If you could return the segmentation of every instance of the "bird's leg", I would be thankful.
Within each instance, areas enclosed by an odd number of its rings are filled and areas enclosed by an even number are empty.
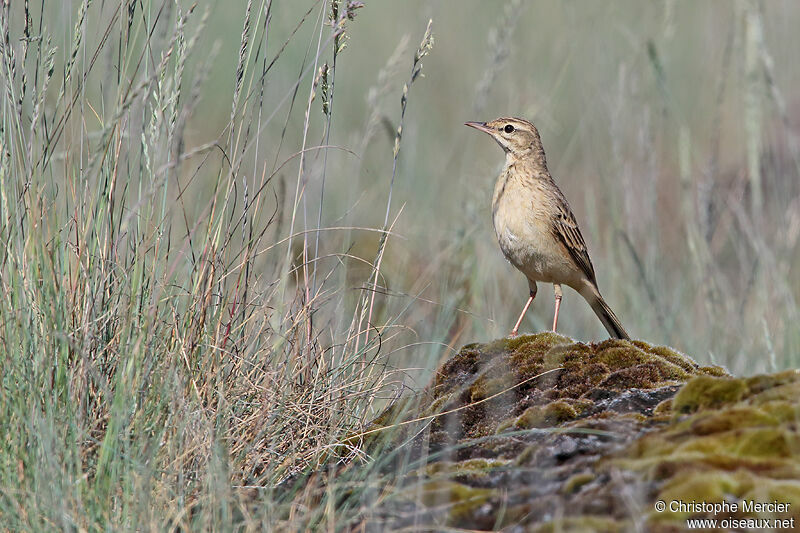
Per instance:
[[[531,292],[529,298],[522,311],[514,327],[508,336],[512,337],[516,337],[518,333],[519,326],[520,326],[523,319],[535,296],[535,293]]]
[[[527,311],[536,295],[537,289],[535,284],[530,284],[530,294],[529,298],[522,311],[514,327],[508,336],[512,337],[517,337],[519,327]]]
[[[560,284],[554,284],[555,302],[555,309],[554,314],[553,327],[552,331],[555,332],[557,327],[559,310],[563,294],[562,289]]]

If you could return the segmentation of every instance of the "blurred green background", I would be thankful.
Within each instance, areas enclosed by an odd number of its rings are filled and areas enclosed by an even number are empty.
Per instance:
[[[388,316],[402,310],[418,341],[457,345],[506,335],[527,296],[525,279],[502,258],[494,238],[489,214],[491,189],[503,158],[496,144],[462,126],[463,122],[512,115],[531,119],[539,126],[553,175],[570,200],[590,249],[603,293],[635,337],[675,346],[702,361],[724,364],[739,374],[797,365],[800,342],[797,301],[800,296],[797,241],[800,222],[797,126],[799,67],[795,59],[800,11],[792,2],[500,2],[368,2],[348,29],[349,42],[338,58],[331,143],[355,150],[355,155],[333,151],[328,160],[325,223],[377,227],[383,220],[402,85],[409,75],[413,51],[430,17],[436,43],[410,96],[392,211],[404,206],[387,249],[386,284],[395,296],[386,299]],[[207,39],[221,46],[193,132],[199,141],[223,130],[230,103],[213,95],[230,93],[243,4],[213,8]],[[299,75],[298,64],[313,60],[315,27],[307,22],[275,67],[266,104],[277,104]],[[581,298],[569,290],[564,302],[562,332],[579,339],[604,339],[605,332]],[[275,2],[270,42],[282,43],[312,2]],[[553,305],[550,287],[543,288],[523,329],[533,332],[548,327]],[[331,237],[327,245],[371,258],[373,243],[352,235]],[[412,364],[432,367],[443,353],[437,346],[406,351]],[[290,118],[288,147],[298,144],[303,116],[299,107]],[[310,197],[319,194],[319,160],[310,168]],[[376,131],[365,132],[371,113],[382,121]],[[280,132],[275,120],[264,132],[276,138]],[[272,146],[264,142],[264,157],[274,157]],[[294,180],[296,170],[287,169],[287,179]]]
[[[490,193],[503,156],[493,142],[462,126],[463,122],[514,114],[534,121],[541,132],[552,174],[569,199],[587,240],[603,294],[634,337],[675,346],[701,361],[724,364],[737,373],[797,366],[800,337],[798,326],[800,199],[797,129],[800,67],[795,60],[800,9],[794,2],[535,2],[427,1],[369,1],[347,25],[346,46],[337,57],[329,143],[340,148],[308,153],[303,174],[307,205],[318,207],[324,172],[323,226],[380,228],[385,214],[402,88],[410,73],[413,55],[428,20],[432,18],[435,45],[409,95],[390,218],[398,215],[382,267],[381,319],[396,318],[408,329],[397,345],[424,343],[397,353],[398,364],[432,368],[458,344],[506,335],[527,296],[526,280],[504,260],[496,244],[489,215]],[[297,184],[299,158],[289,159],[302,143],[304,114],[315,64],[331,63],[331,31],[318,32],[327,14],[319,1],[273,1],[265,54],[270,59],[285,45],[266,79],[262,101],[248,131],[260,120],[258,144],[250,143],[242,162],[242,175],[257,175],[286,161],[267,196],[276,196],[285,233]],[[248,2],[198,3],[186,27],[191,32],[206,13],[208,23],[187,63],[187,79],[196,79],[203,63],[213,58],[185,134],[185,150],[213,140],[226,140],[242,24]],[[375,232],[329,231],[322,236],[320,254],[348,252],[367,261],[330,259],[318,262],[336,270],[326,283],[352,295],[374,256],[378,238]],[[606,334],[583,300],[567,291],[560,331],[579,340],[603,339]],[[550,322],[553,303],[549,286],[540,291],[523,331],[544,330]],[[47,20],[68,46],[78,2],[63,2]],[[210,189],[217,167],[185,164],[182,175],[196,175],[187,198],[202,198],[204,179]],[[311,109],[307,147],[323,143],[324,118],[318,93]],[[86,89],[103,95],[103,77],[95,77]],[[316,227],[317,207],[302,222],[305,230]],[[111,8],[90,11],[99,27]],[[274,258],[262,257],[264,272]],[[113,64],[113,52],[100,58]],[[258,93],[256,82],[245,88]]]
[[[402,86],[409,74],[413,51],[430,17],[436,44],[424,63],[424,77],[411,91],[395,186],[393,214],[404,205],[389,242],[384,270],[389,291],[387,316],[405,309],[404,321],[415,330],[416,341],[457,345],[502,336],[508,332],[528,293],[524,278],[505,262],[496,245],[490,219],[490,194],[503,157],[495,143],[462,126],[463,122],[516,114],[534,121],[540,129],[552,173],[570,201],[587,240],[603,293],[634,337],[675,346],[703,362],[720,362],[739,374],[797,365],[800,331],[797,325],[799,204],[797,124],[797,26],[800,9],[792,2],[481,2],[367,2],[348,29],[348,46],[338,57],[331,143],[355,150],[355,155],[333,151],[328,159],[325,221],[377,227],[382,223],[391,172],[393,131],[398,119]],[[209,85],[228,95],[233,66],[234,38],[242,15],[234,9],[216,10],[211,18],[222,17],[207,37],[224,43]],[[604,338],[605,332],[582,299],[569,290],[564,298],[562,333],[584,340]],[[276,68],[273,103],[287,90],[313,37],[310,24]],[[271,42],[281,43],[310,2],[275,3]],[[548,327],[553,305],[550,287],[542,288],[523,329],[534,332]],[[205,102],[212,120],[202,122],[209,135],[221,129],[226,119],[228,101],[214,101],[212,88]],[[444,352],[437,345],[403,352],[415,365],[432,366]],[[373,244],[358,241],[364,236],[332,237],[327,246],[343,249],[355,242],[355,253],[371,258]],[[318,195],[319,163],[311,169],[310,194]],[[297,110],[288,134],[298,138],[303,113]],[[370,114],[378,114],[382,124],[365,139]],[[269,125],[266,132],[277,135],[279,128]]]

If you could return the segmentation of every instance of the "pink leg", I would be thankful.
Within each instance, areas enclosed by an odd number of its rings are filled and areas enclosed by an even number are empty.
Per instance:
[[[554,284],[555,300],[555,306],[553,326],[552,332],[556,332],[558,320],[559,311],[562,298],[563,294],[560,284]]]
[[[508,336],[512,337],[517,337],[519,327],[534,298],[536,294],[536,290],[535,288],[530,291],[530,295],[528,300],[523,309],[514,327]]]

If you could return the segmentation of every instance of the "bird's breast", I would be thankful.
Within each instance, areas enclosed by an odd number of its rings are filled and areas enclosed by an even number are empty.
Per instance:
[[[500,248],[509,262],[533,281],[551,282],[556,279],[565,267],[563,256],[553,236],[546,203],[548,198],[535,179],[524,181],[506,171],[499,177],[495,187],[492,204],[492,214],[493,224]]]

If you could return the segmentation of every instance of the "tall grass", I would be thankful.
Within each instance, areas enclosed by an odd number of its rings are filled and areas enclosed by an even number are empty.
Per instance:
[[[797,71],[768,36],[782,35],[778,10],[747,2],[720,17],[712,8],[538,6],[512,1],[501,9],[478,3],[468,8],[418,3],[361,6],[352,0],[242,1],[233,10],[169,0],[109,3],[82,1],[68,3],[5,2],[0,10],[0,339],[3,367],[0,399],[0,526],[9,530],[339,529],[363,522],[393,488],[373,474],[398,461],[397,451],[379,450],[369,457],[354,436],[407,386],[423,386],[438,362],[463,343],[505,335],[525,298],[525,283],[497,253],[487,212],[491,181],[502,158],[495,145],[461,131],[463,121],[517,113],[539,123],[553,171],[581,221],[605,295],[634,336],[674,345],[703,361],[714,360],[740,373],[798,364],[799,162],[790,74]],[[602,333],[596,319],[568,292],[564,306],[564,332],[587,340]],[[545,329],[553,305],[541,290],[527,329]],[[708,86],[687,83],[698,71],[714,73]],[[437,49],[427,58],[431,42],[430,15],[437,20]],[[701,33],[712,41],[700,55],[694,35]]]
[[[360,449],[339,444],[369,421],[402,378],[389,369],[379,348],[385,334],[373,307],[380,260],[363,283],[369,315],[362,304],[350,310],[352,321],[342,320],[347,294],[330,281],[348,254],[318,255],[322,228],[315,229],[306,191],[315,172],[326,165],[317,154],[336,148],[312,141],[311,123],[323,120],[329,137],[336,60],[361,3],[316,1],[296,22],[296,31],[308,26],[315,39],[292,86],[274,103],[265,92],[273,69],[294,37],[277,46],[269,39],[273,2],[246,2],[228,124],[216,137],[191,146],[187,127],[202,111],[201,96],[216,54],[205,55],[198,44],[211,21],[208,9],[168,2],[77,5],[69,48],[56,48],[45,24],[50,13],[4,4],[3,82],[0,188],[2,205],[0,267],[2,364],[0,522],[9,530],[255,529],[280,526],[301,529],[322,519],[313,511],[297,512],[309,496],[276,490],[283,482],[342,456],[357,458]],[[282,152],[297,94],[306,91],[301,144]],[[297,160],[294,198],[280,194],[275,181]],[[280,138],[263,136],[289,108]],[[255,517],[244,502],[264,499]],[[388,229],[366,229],[385,242]],[[413,61],[415,77],[421,68],[421,52]],[[324,205],[321,193],[316,219],[320,222]],[[321,91],[325,110],[316,108]]]

